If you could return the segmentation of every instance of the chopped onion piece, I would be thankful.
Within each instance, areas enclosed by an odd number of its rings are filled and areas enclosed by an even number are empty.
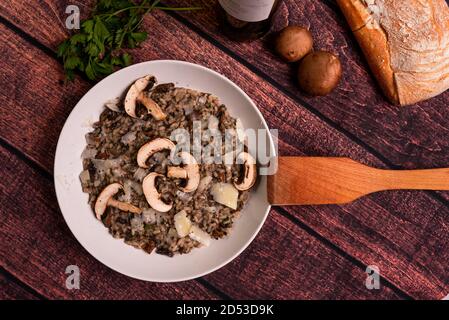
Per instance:
[[[177,198],[184,202],[187,202],[191,200],[192,198],[192,194],[188,193],[178,190],[176,193]]]
[[[123,188],[124,194],[122,198],[122,201],[125,202],[131,202],[132,191],[131,187],[132,181],[130,180],[126,180],[123,185]]]
[[[143,190],[141,184],[137,183],[136,181],[130,180],[125,180],[125,182],[123,184],[124,195],[121,197],[122,201],[127,202],[131,202],[133,190],[139,195],[141,195],[143,194]]]
[[[185,115],[190,115],[194,110],[194,106],[191,104],[187,105],[186,104],[183,108]]]
[[[205,104],[207,100],[207,96],[205,95],[203,95],[199,97],[197,101],[198,101],[199,104]]]
[[[92,148],[86,147],[83,151],[81,155],[81,158],[84,159],[91,159],[95,157],[97,153],[97,150]]]
[[[144,231],[144,226],[142,218],[139,216],[135,216],[135,217],[131,219],[130,223],[131,225],[131,229],[133,233],[136,232],[140,233]]]
[[[92,133],[87,133],[85,136],[86,143],[89,145],[95,145],[96,143],[94,136],[93,137]]]
[[[126,145],[130,144],[132,142],[136,139],[136,132],[132,131],[130,131],[121,137],[121,142]]]
[[[79,176],[81,182],[83,186],[85,186],[89,183],[90,179],[90,175],[88,170],[85,170],[81,172]]]
[[[115,159],[109,159],[105,160],[99,159],[93,159],[91,160],[96,169],[101,171],[105,171],[110,169],[119,167],[121,162],[121,158],[117,158]]]
[[[134,174],[134,178],[140,182],[142,182],[144,178],[145,178],[147,174],[147,170],[143,168],[139,167],[135,172]]]
[[[105,106],[109,109],[115,112],[120,112],[119,106],[118,105],[120,101],[120,99],[118,98],[114,98],[116,99],[108,100],[105,104]]]
[[[154,209],[150,208],[143,210],[142,214],[142,218],[144,223],[150,223],[150,224],[158,222],[157,221],[156,212]]]
[[[202,193],[206,190],[208,189],[209,185],[212,180],[212,176],[206,176],[200,180],[198,187],[196,191],[198,194]]]

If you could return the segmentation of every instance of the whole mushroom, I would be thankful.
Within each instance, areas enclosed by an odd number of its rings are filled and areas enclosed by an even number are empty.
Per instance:
[[[119,209],[123,211],[131,212],[132,213],[139,214],[143,211],[141,209],[131,204],[119,201],[114,199],[114,195],[118,193],[119,190],[123,189],[123,186],[119,183],[112,183],[103,189],[97,198],[94,209],[97,218],[99,221],[106,210],[108,206],[111,206]]]
[[[321,96],[330,93],[338,84],[342,75],[342,67],[339,58],[330,52],[322,51],[319,51],[308,54],[301,62],[298,69],[298,82],[301,89],[312,96]]]
[[[150,83],[155,77],[148,75],[138,79],[134,83],[130,88],[127,93],[125,98],[124,105],[126,113],[132,117],[137,118],[136,111],[136,106],[137,102],[138,102],[145,106],[149,113],[157,120],[162,120],[166,118],[166,115],[155,101],[149,97],[148,93],[144,91]]]
[[[313,40],[310,31],[305,28],[298,26],[288,26],[281,31],[277,37],[275,43],[275,50],[285,61],[290,62],[295,62],[301,59],[312,50],[313,44]]]

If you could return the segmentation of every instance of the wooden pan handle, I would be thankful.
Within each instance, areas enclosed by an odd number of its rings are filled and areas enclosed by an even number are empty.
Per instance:
[[[367,194],[379,191],[398,189],[443,190],[449,190],[449,168],[439,169],[413,170],[388,170],[376,169],[359,163],[347,158],[309,157],[278,157],[278,169],[276,174],[268,177],[268,201],[274,205],[338,204],[347,203]]]

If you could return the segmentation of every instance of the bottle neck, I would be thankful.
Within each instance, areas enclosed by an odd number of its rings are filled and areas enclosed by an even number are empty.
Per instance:
[[[222,31],[230,38],[233,40],[241,41],[252,40],[259,38],[266,34],[270,29],[273,15],[275,13],[280,2],[279,0],[219,0],[220,8],[220,23]]]
[[[276,0],[218,0],[221,6],[227,14],[233,17],[234,19],[246,22],[256,23],[257,22],[263,21],[269,18],[273,10]]]

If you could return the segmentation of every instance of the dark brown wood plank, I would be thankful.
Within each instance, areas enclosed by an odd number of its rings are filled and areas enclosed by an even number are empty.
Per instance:
[[[179,14],[187,21],[212,38],[217,43],[227,48],[239,58],[245,61],[263,75],[279,85],[287,94],[306,103],[308,107],[367,149],[389,167],[409,169],[447,167],[449,155],[449,97],[449,91],[437,97],[413,106],[405,107],[392,106],[386,100],[371,75],[361,52],[334,0],[304,1],[285,0],[278,11],[271,33],[262,39],[251,42],[241,43],[231,41],[220,32],[216,11],[216,1],[199,0],[194,3],[202,6],[204,10]],[[295,65],[284,63],[272,50],[272,42],[276,32],[289,24],[296,24],[308,27],[313,34],[316,48],[337,53],[342,60],[345,71],[342,82],[336,92],[326,97],[311,98],[301,93],[296,86]],[[166,0],[165,3],[174,6],[181,6],[190,4],[189,0]],[[449,202],[449,192],[438,192],[439,196]]]
[[[302,271],[287,279],[283,279],[273,271],[280,266],[275,259],[266,269],[266,274],[262,273],[254,280],[255,275],[239,277],[239,281],[248,283],[248,291],[246,292],[234,287],[233,283],[226,281],[230,274],[238,275],[239,273],[234,272],[232,266],[223,270],[228,270],[224,277],[217,273],[209,276],[210,281],[226,292],[230,292],[238,297],[281,297],[285,298],[292,297],[315,297],[332,298],[338,287],[344,287],[338,290],[340,297],[353,298],[397,298],[387,287],[385,292],[368,291],[363,286],[364,272],[330,250],[286,220],[278,216],[276,221],[282,221],[283,229],[279,230],[276,223],[270,219],[265,229],[271,231],[265,237],[258,241],[264,243],[261,250],[258,244],[251,246],[255,251],[251,255],[251,263],[243,256],[233,264],[243,264],[260,263],[261,257],[266,259],[278,245],[276,252],[284,252],[284,256],[291,256],[296,259],[294,267],[302,266]],[[309,248],[310,252],[306,251],[301,255],[291,255],[291,246],[285,246],[284,234],[285,230],[297,229],[291,238],[292,248],[295,243],[313,243],[314,247]],[[38,116],[33,120],[38,123],[30,129],[40,131],[34,133],[31,144],[39,143],[39,138],[48,140],[43,133],[53,132],[57,133],[58,129],[54,130],[48,125],[40,125]],[[37,66],[50,65],[49,69],[44,71],[49,77],[56,76],[57,74],[45,55],[41,54],[37,51],[32,53]],[[317,257],[321,258],[320,262],[323,269],[331,265],[335,273],[320,279],[321,286],[317,285],[314,278],[321,273],[318,264]],[[266,281],[273,281],[273,275],[280,279],[275,278],[277,285],[284,290],[274,291],[265,289],[267,288],[262,284]],[[349,285],[332,278],[350,279],[354,276],[362,282],[355,281]],[[44,152],[39,157],[43,166],[46,162]],[[34,67],[23,60],[23,65],[25,69]],[[253,281],[257,287],[250,290],[249,284]],[[275,238],[273,234],[283,236],[282,240]],[[286,264],[283,270],[287,270],[291,267]],[[55,199],[52,197],[49,201],[54,203]],[[267,241],[266,239],[274,238],[274,240]],[[61,124],[65,118],[61,117]],[[13,140],[19,144],[20,140]],[[298,283],[304,287],[297,287]],[[25,43],[22,49],[26,50]],[[39,207],[33,204],[34,209]],[[28,92],[22,96],[28,96]],[[52,225],[49,221],[46,225]],[[93,269],[98,268],[94,265]],[[44,83],[38,85],[44,86]]]
[[[368,145],[392,165],[405,168],[426,168],[448,166],[449,150],[449,91],[431,100],[410,107],[396,107],[387,103],[370,74],[362,54],[343,17],[336,6],[332,9],[324,3],[332,3],[325,0],[285,0],[281,6],[272,32],[279,30],[288,24],[296,24],[309,27],[313,35],[316,49],[329,50],[336,53],[341,58],[344,70],[343,81],[336,91],[327,97],[314,98],[308,97],[298,90],[294,77],[295,67],[280,60],[272,50],[271,35],[264,39],[248,43],[238,43],[229,40],[220,32],[215,12],[216,1],[198,0],[193,3],[203,6],[204,10],[182,14],[185,19],[239,56],[283,87],[289,94],[306,102],[325,117]],[[166,0],[163,2],[173,5],[187,5],[193,2],[189,0]]]
[[[447,235],[428,244],[418,231],[424,228],[435,230],[447,228],[447,209],[424,193],[414,192],[385,194],[380,203],[374,201],[374,196],[360,200],[363,205],[349,209],[337,206],[293,208],[291,212],[301,216],[302,221],[335,244],[346,249],[352,255],[359,257],[364,264],[370,264],[374,261],[387,266],[383,273],[386,278],[417,297],[439,297],[443,291],[447,290],[447,276],[438,266],[443,265],[445,257],[437,254],[447,240]],[[163,13],[156,13],[145,22],[151,37],[159,40],[148,44],[134,52],[140,61],[161,58],[173,58],[193,61],[210,67],[224,74],[241,86],[257,103],[271,126],[281,129],[281,153],[286,154],[337,155],[346,156],[373,165],[382,166],[382,163],[359,146],[323,123],[317,118],[271,87],[248,70]],[[44,138],[54,145],[64,119],[55,114],[51,123],[44,117],[35,117],[32,123],[26,123],[26,127],[32,132],[32,142],[24,141],[20,133],[24,126],[17,126],[17,115],[9,114],[0,119],[2,126],[2,137],[25,152],[44,167],[51,168],[46,149],[36,148]],[[49,89],[42,94],[40,90],[25,88],[22,101],[13,103],[5,96],[0,99],[7,108],[20,108],[20,113],[25,112],[31,98],[46,102],[44,106],[40,103],[35,105],[37,114],[54,113],[61,112],[53,110],[57,106],[67,113],[84,91],[75,84],[67,89],[55,90]],[[20,62],[26,69],[44,66],[44,71],[48,78],[59,78],[58,64],[45,55],[27,47],[27,42],[15,38],[14,45],[4,49],[4,53],[16,56],[18,52],[34,51],[28,54],[34,59],[27,58]],[[408,245],[401,237],[410,234],[420,242],[420,246],[436,259],[436,263],[429,266],[418,262],[414,256],[405,255],[401,248]],[[431,217],[437,215],[442,218],[435,220],[429,219],[427,225],[415,220],[400,230],[399,234],[390,233],[383,235],[383,228],[396,229],[403,221],[407,221],[409,212],[415,212],[417,205],[425,209],[424,216]],[[15,75],[13,66],[4,66],[5,74],[1,85],[8,87],[7,79]],[[63,100],[65,90],[75,93],[70,100],[70,105],[56,103]],[[367,251],[361,253],[358,246],[352,244],[353,239],[357,239],[364,244]],[[331,232],[336,229],[341,229],[353,237],[340,237],[339,233]],[[379,219],[364,221],[363,217],[370,212]],[[395,267],[398,260],[409,267],[401,271]],[[419,196],[419,202],[401,199],[405,193],[409,198]],[[396,216],[391,226],[381,223],[391,220],[391,210]],[[380,247],[388,247],[385,257],[378,254]],[[57,28],[57,23],[52,26],[52,20],[48,17],[48,28]],[[17,79],[17,83],[25,82],[26,77]],[[401,211],[397,213],[391,207],[400,207]],[[174,39],[183,38],[182,44]],[[421,284],[413,279],[423,279]],[[334,219],[335,214],[342,219]],[[39,86],[45,88],[43,81]],[[6,30],[3,34],[10,36]],[[294,250],[301,250],[300,246]]]
[[[11,278],[6,276],[4,272],[0,272],[0,300],[38,300],[39,298],[35,295],[26,290],[24,287],[20,286],[17,282],[12,280]]]
[[[376,292],[376,290],[368,290],[365,285],[366,275],[365,271],[352,265],[348,268],[349,263],[334,251],[320,243],[316,239],[305,233],[303,229],[295,227],[292,222],[276,212],[276,207],[270,214],[261,232],[245,252],[228,266],[219,271],[205,277],[209,281],[225,292],[233,292],[236,299],[364,299],[398,299],[399,297],[389,290],[385,292]],[[382,285],[382,290],[388,289]]]
[[[2,236],[2,245],[0,249],[0,257],[3,267],[21,281],[27,284],[46,297],[54,299],[119,299],[216,299],[220,297],[195,281],[172,284],[151,283],[132,279],[117,273],[98,262],[83,249],[70,232],[57,206],[52,180],[44,177],[2,147],[0,153],[0,160],[2,164],[0,171],[0,201],[2,209],[2,219],[0,223],[0,228]],[[68,265],[77,265],[80,270],[80,290],[70,290],[65,287],[66,276],[65,271]]]
[[[328,215],[324,220],[322,215],[313,213],[312,211],[323,208],[313,207],[306,211],[298,207],[286,207],[285,209],[299,219],[305,221],[324,237],[336,242],[342,249],[364,263],[378,266],[382,275],[400,284],[400,288],[413,297],[422,299],[426,298],[441,299],[449,289],[449,280],[447,274],[447,261],[449,261],[449,253],[447,249],[449,244],[449,226],[447,222],[448,209],[439,203],[431,203],[418,194],[413,194],[405,192],[395,192],[371,195],[372,203],[360,200],[342,207],[336,210],[334,206],[328,206]],[[383,203],[391,203],[395,206],[384,207]]]
[[[0,185],[0,204],[5,213],[0,224],[0,229],[4,238],[0,253],[3,263],[8,270],[40,292],[51,298],[129,298],[136,299],[149,298],[206,299],[217,298],[195,281],[189,281],[176,284],[159,284],[133,280],[108,269],[84,251],[70,233],[57,207],[52,181],[35,171],[5,149],[0,148],[0,160],[3,164]],[[338,291],[338,298],[356,299],[400,299],[389,287],[382,286],[381,290],[368,290],[365,286],[365,272],[331,250],[302,230],[294,227],[292,222],[273,211],[261,234],[249,250],[228,266],[206,277],[207,281],[235,298],[335,298]],[[73,263],[81,269],[81,289],[69,291],[65,287],[65,267]],[[293,251],[297,243],[302,243],[301,250]],[[25,197],[16,197],[17,194],[34,195]],[[276,284],[276,289],[267,285],[267,283]],[[21,177],[20,183],[16,178]]]

